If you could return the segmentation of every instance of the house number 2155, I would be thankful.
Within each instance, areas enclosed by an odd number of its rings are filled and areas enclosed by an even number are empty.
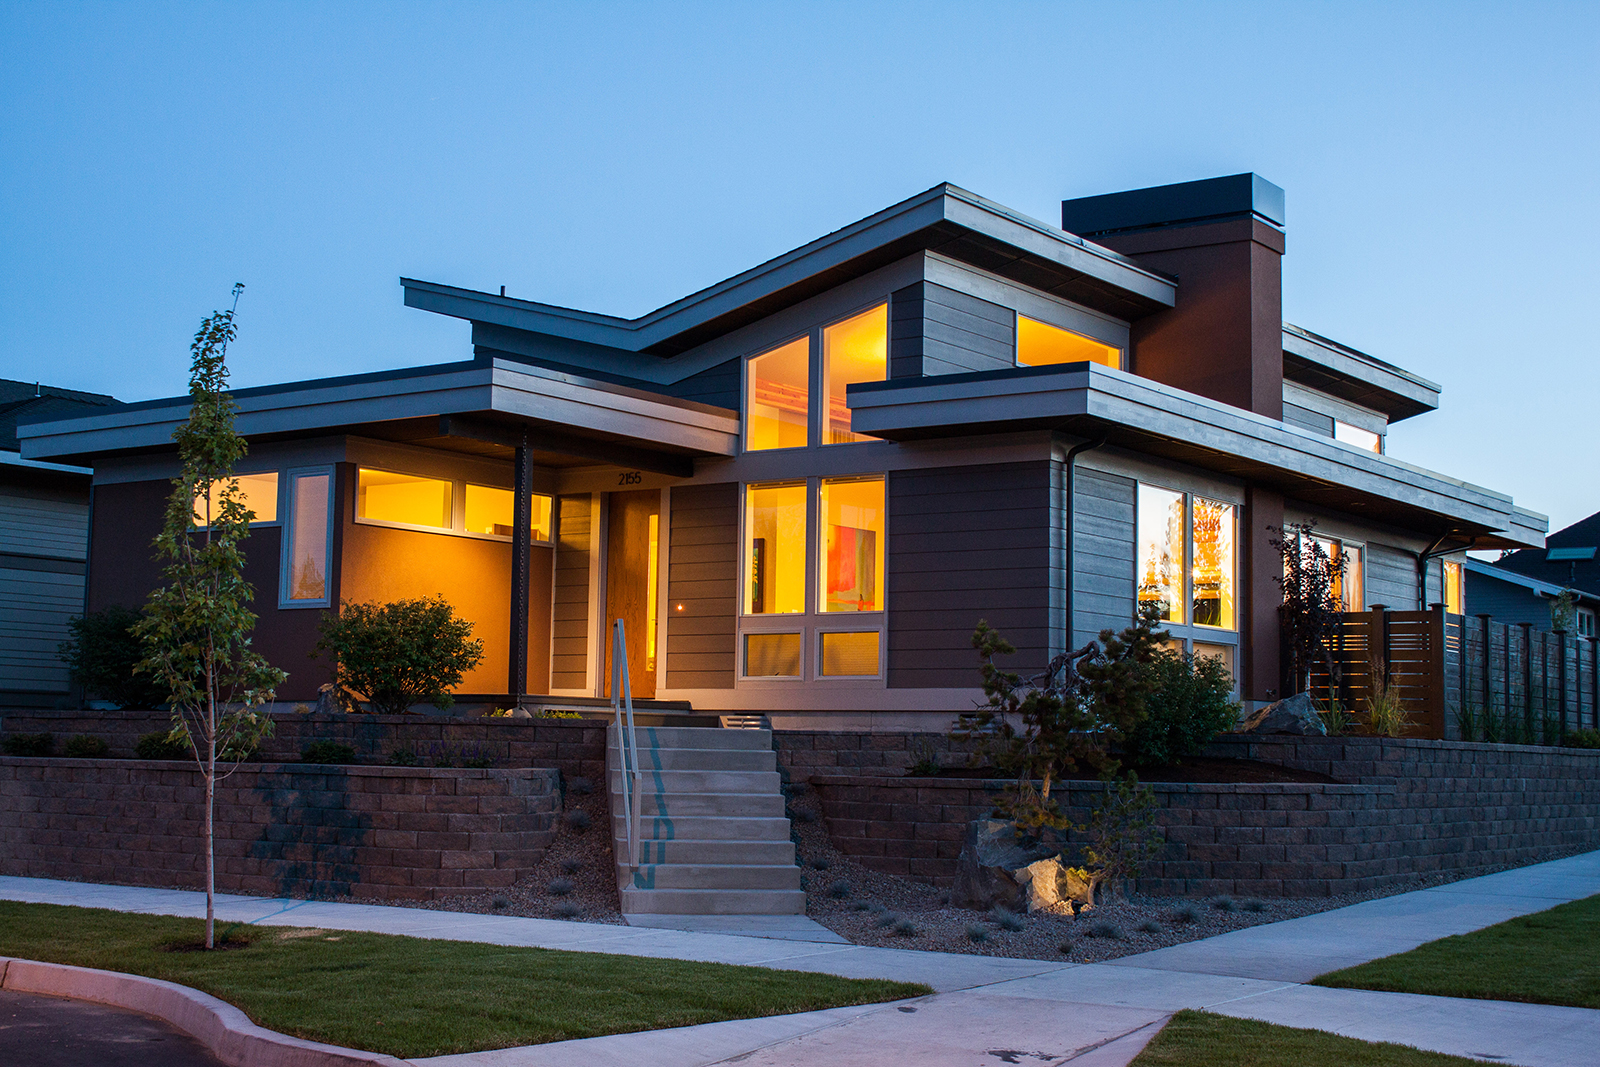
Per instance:
[[[618,485],[633,485],[642,483],[642,473],[638,470],[623,472],[619,475]]]

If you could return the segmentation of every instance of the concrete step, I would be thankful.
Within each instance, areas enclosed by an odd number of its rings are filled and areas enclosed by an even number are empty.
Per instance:
[[[789,819],[781,817],[693,815],[675,815],[669,818],[646,814],[641,818],[641,840],[756,841],[791,841]],[[626,842],[627,829],[620,813],[620,803],[614,799],[612,829],[614,842]],[[619,854],[624,850],[618,845]]]
[[[793,866],[795,862],[795,848],[792,840],[713,840],[675,838],[668,840],[658,839],[641,841],[641,863],[662,864],[735,864]],[[617,839],[618,853],[626,852],[626,839]]]
[[[629,914],[805,914],[805,893],[799,890],[659,889],[651,890],[630,886],[620,890],[621,912]]]
[[[777,766],[776,753],[771,750],[752,750],[717,748],[657,748],[653,750],[640,749],[640,763],[644,769],[690,770],[775,771]],[[614,746],[608,749],[608,768],[614,771],[620,769],[620,756]]]
[[[783,795],[776,793],[676,793],[659,795],[652,791],[647,781],[641,799],[641,814],[647,818],[658,815],[673,817],[698,815],[717,816],[752,816],[782,818],[785,807]],[[622,809],[621,797],[613,790],[613,813],[620,813]]]
[[[776,794],[781,790],[781,779],[776,771],[750,771],[717,769],[653,770],[647,769],[642,774],[641,789],[647,793],[665,793],[669,795],[705,793]],[[624,776],[620,770],[612,770],[609,777],[611,790],[616,791],[624,788]]]
[[[636,745],[641,749],[652,748],[689,748],[751,750],[772,750],[771,730],[660,726],[656,727],[635,727]],[[614,725],[608,728],[608,744],[615,748],[618,731]]]
[[[630,875],[624,871],[625,881],[637,888],[651,889],[794,890],[800,890],[801,871],[797,866],[713,864],[668,864],[643,864]]]

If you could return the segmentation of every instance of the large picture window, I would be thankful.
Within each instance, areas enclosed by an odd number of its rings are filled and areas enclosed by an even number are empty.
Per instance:
[[[827,389],[827,408],[824,414],[824,444],[835,444],[872,440],[870,436],[851,432],[851,417],[846,402],[846,387],[851,384],[886,380],[888,364],[888,306],[883,304],[823,329],[823,375]]]
[[[801,338],[749,360],[747,378],[745,448],[753,451],[806,446],[809,442],[809,400],[810,346],[809,338]]]
[[[1140,483],[1137,498],[1137,594],[1140,607],[1154,606],[1161,622],[1230,631],[1238,630],[1237,593],[1236,509],[1232,504]]]
[[[820,513],[822,517],[822,540],[819,556],[822,562],[822,580],[818,598],[820,609],[825,612],[883,611],[884,517],[884,481],[881,477],[822,479],[820,493]]]
[[[1195,497],[1192,501],[1191,537],[1193,553],[1191,584],[1192,620],[1195,625],[1237,630],[1235,558],[1235,509],[1233,505]]]
[[[749,614],[798,613],[804,612],[806,554],[807,488],[804,482],[771,485],[752,485],[746,489],[744,613]]]

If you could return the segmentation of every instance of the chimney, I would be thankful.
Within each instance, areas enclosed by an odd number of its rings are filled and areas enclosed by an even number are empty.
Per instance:
[[[1252,173],[1235,175],[1063,201],[1062,229],[1127,255],[1142,265],[1178,278],[1176,306],[1132,323],[1132,370],[1140,375],[1275,419],[1282,418],[1282,344],[1281,257],[1285,249],[1283,189]]]

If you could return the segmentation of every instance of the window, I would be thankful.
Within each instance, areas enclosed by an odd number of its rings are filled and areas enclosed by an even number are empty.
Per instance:
[[[826,612],[884,611],[882,587],[884,559],[884,481],[882,477],[822,479],[820,491],[822,586],[819,592],[819,610]]]
[[[1138,485],[1137,520],[1138,555],[1137,562],[1139,606],[1155,605],[1160,620],[1177,623],[1184,623],[1184,572],[1185,552],[1184,529],[1184,494],[1142,484]]]
[[[1084,362],[1094,362],[1116,369],[1122,369],[1122,353],[1120,349],[1058,327],[1018,315],[1016,329],[1016,352],[1018,364],[1030,366]]]
[[[1208,643],[1196,640],[1193,644],[1193,654],[1196,659],[1207,658],[1219,660],[1229,673],[1230,677],[1236,677],[1236,671],[1235,660],[1236,648],[1230,645]]]
[[[823,377],[827,386],[827,409],[823,417],[823,443],[834,444],[873,440],[868,436],[852,432],[850,412],[846,404],[846,387],[850,384],[885,380],[887,376],[887,303],[828,327],[822,331]]]
[[[239,485],[239,497],[246,508],[254,513],[252,523],[268,523],[277,521],[278,489],[278,472],[273,472],[234,475],[234,479]],[[219,482],[212,484],[206,501],[195,500],[194,526],[205,527],[220,512],[221,498],[227,483]]]
[[[1462,562],[1445,559],[1442,563],[1443,585],[1443,596],[1447,613],[1461,615],[1465,614],[1464,568]]]
[[[1140,607],[1154,605],[1162,622],[1236,632],[1237,628],[1236,506],[1141,483],[1138,487],[1136,520],[1138,593]]]
[[[284,563],[280,589],[280,603],[284,606],[319,607],[329,604],[328,569],[331,528],[333,474],[327,470],[307,473],[289,473],[288,514],[284,542]]]
[[[759,677],[796,678],[800,677],[802,635],[798,633],[751,633],[744,636],[744,676],[749,677]]]
[[[801,338],[750,360],[747,375],[745,446],[747,450],[764,450],[807,446],[809,442],[809,402],[810,338]]]
[[[1592,638],[1596,637],[1596,615],[1594,611],[1588,609],[1580,608],[1576,610],[1575,624],[1578,636]]]
[[[1192,504],[1192,525],[1193,561],[1191,583],[1194,624],[1232,630],[1237,628],[1235,596],[1235,509],[1233,505],[1194,497]]]
[[[879,674],[881,636],[878,630],[864,632],[819,632],[820,654],[820,674],[824,677],[871,677]]]
[[[466,483],[464,495],[465,515],[465,529],[467,533],[510,538],[514,527],[515,492],[510,489]],[[531,539],[535,541],[550,541],[551,535],[552,499],[545,494],[533,494],[531,501],[530,523]]]
[[[366,520],[446,530],[453,529],[452,508],[452,482],[368,468],[360,468],[358,476],[357,517]]]
[[[802,482],[773,485],[751,485],[746,490],[745,541],[746,546],[744,609],[745,614],[804,613],[805,588],[807,505],[807,486]]]
[[[1378,453],[1382,453],[1382,439],[1379,434],[1335,419],[1334,426],[1334,436],[1336,440],[1360,449]]]
[[[1334,574],[1331,590],[1333,597],[1339,601],[1345,611],[1365,611],[1364,596],[1363,547],[1339,540],[1313,537],[1313,541],[1321,547],[1331,564],[1336,566],[1343,561],[1343,572]]]

